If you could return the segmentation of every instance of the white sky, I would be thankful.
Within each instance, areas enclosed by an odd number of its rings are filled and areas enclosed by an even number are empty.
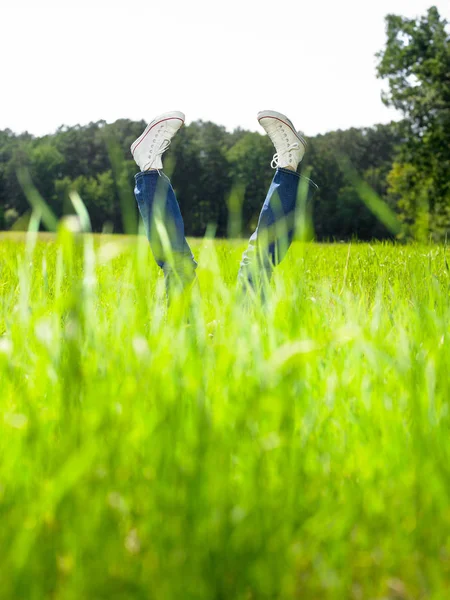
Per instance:
[[[214,0],[108,0],[14,0],[0,0],[0,129],[9,128],[16,132],[27,130],[36,135],[54,132],[61,124],[71,125],[104,119],[109,122],[122,118],[150,120],[165,110],[183,110],[189,122],[196,119],[211,120],[232,129],[237,126],[258,131],[256,112],[271,108],[286,113],[299,129],[310,135],[340,128],[366,126],[399,118],[398,114],[383,105],[379,96],[383,83],[375,77],[375,53],[385,45],[384,15],[391,13],[412,17],[424,14],[434,0],[287,0],[283,1]],[[435,0],[441,15],[450,20],[450,0]]]

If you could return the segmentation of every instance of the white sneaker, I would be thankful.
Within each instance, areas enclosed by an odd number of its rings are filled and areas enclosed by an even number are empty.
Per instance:
[[[293,124],[285,115],[274,111],[260,111],[257,116],[259,122],[265,130],[273,143],[276,150],[271,163],[271,168],[284,167],[291,167],[296,170],[305,153],[307,145],[306,141],[297,133]]]
[[[181,112],[177,111],[171,111],[158,116],[149,124],[139,138],[134,141],[130,148],[132,154],[141,171],[145,171],[151,169],[162,169],[162,163],[161,156],[169,147],[171,139],[184,123],[185,119],[185,115]]]

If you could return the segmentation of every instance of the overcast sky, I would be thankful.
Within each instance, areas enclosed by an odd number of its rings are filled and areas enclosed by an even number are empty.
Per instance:
[[[61,124],[71,125],[104,119],[109,122],[122,118],[151,120],[154,116],[167,110],[180,110],[186,113],[187,122],[198,119],[211,120],[232,129],[237,126],[257,130],[256,112],[270,108],[286,113],[299,129],[310,135],[340,128],[367,126],[397,118],[398,114],[383,105],[379,96],[383,83],[375,77],[375,53],[385,45],[385,14],[392,13],[411,17],[424,14],[433,1],[419,0],[287,0],[283,2],[234,0],[219,2],[200,0],[136,0],[16,1],[0,0],[0,129],[9,128],[16,132],[27,131],[37,135],[54,132]],[[443,16],[450,20],[450,0],[438,0],[435,4]]]

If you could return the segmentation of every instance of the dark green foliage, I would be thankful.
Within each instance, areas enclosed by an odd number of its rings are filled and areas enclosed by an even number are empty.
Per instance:
[[[395,15],[388,15],[386,19],[387,29],[387,42],[385,50],[379,53],[378,75],[389,82],[389,91],[383,98],[385,103],[402,111],[406,118],[399,126],[402,142],[397,159],[389,179],[391,195],[398,203],[402,218],[411,228],[412,233],[419,237],[426,237],[430,234],[437,238],[446,236],[450,229],[450,39],[447,20],[441,19],[436,7],[431,7],[425,16],[418,19],[408,19]]]
[[[18,136],[7,130],[0,133],[0,203],[3,213],[23,215],[30,209],[17,179],[17,170],[24,166],[28,168],[34,184],[58,218],[74,211],[68,196],[71,190],[77,190],[88,209],[94,231],[101,231],[106,226],[117,232],[136,230],[136,209],[132,193],[136,167],[129,150],[131,143],[143,130],[145,123],[120,120],[108,126],[102,121],[81,127],[60,128],[55,134],[36,139],[26,134]],[[172,179],[183,214],[188,235],[203,236],[208,226],[214,227],[216,236],[246,235],[254,228],[273,174],[270,163],[274,149],[267,136],[238,129],[231,133],[213,123],[197,121],[181,129],[164,158],[165,171]],[[400,138],[391,124],[372,128],[333,132],[311,138],[302,171],[319,184],[320,190],[314,209],[314,230],[318,239],[358,237],[364,239],[389,237],[389,233],[360,199],[341,169],[340,156],[348,158],[362,178],[369,183],[383,199],[387,193],[387,176],[392,166],[395,145]],[[2,227],[14,224],[3,218]]]
[[[309,148],[302,167],[311,169],[310,177],[319,185],[319,192],[314,204],[314,222],[317,239],[336,239],[356,237],[360,239],[384,238],[390,237],[390,233],[367,207],[360,198],[353,182],[349,180],[342,166],[343,161],[348,161],[357,171],[360,177],[369,184],[382,199],[386,200],[387,176],[391,168],[396,146],[400,139],[394,124],[359,129],[353,128],[346,131],[338,131],[316,136],[309,140]]]
[[[228,134],[225,129],[210,122],[204,122],[198,121],[182,129],[174,141],[171,159],[169,159],[170,171],[173,171],[172,179],[184,217],[186,230],[188,234],[196,236],[203,235],[208,225],[212,224],[217,228],[216,233],[220,236],[225,235],[227,226],[227,215],[226,198],[232,185],[226,155]]]
[[[270,139],[257,133],[246,132],[228,151],[228,160],[230,164],[230,173],[235,186],[239,186],[244,194],[241,201],[242,222],[245,230],[256,228],[258,216],[273,174],[268,167],[270,163],[274,150]]]

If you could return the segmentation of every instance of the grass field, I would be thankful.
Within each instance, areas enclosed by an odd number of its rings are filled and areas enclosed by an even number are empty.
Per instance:
[[[450,276],[444,246],[294,244],[274,278],[267,306],[243,306],[233,287],[244,243],[203,240],[192,243],[199,265],[201,298],[195,297],[188,324],[177,303],[166,311],[163,282],[144,238],[84,238],[77,243],[67,231],[58,236],[0,237],[0,599],[101,600],[105,599],[210,600],[308,599],[359,600],[445,599],[450,597],[450,447],[449,442],[450,354]]]

